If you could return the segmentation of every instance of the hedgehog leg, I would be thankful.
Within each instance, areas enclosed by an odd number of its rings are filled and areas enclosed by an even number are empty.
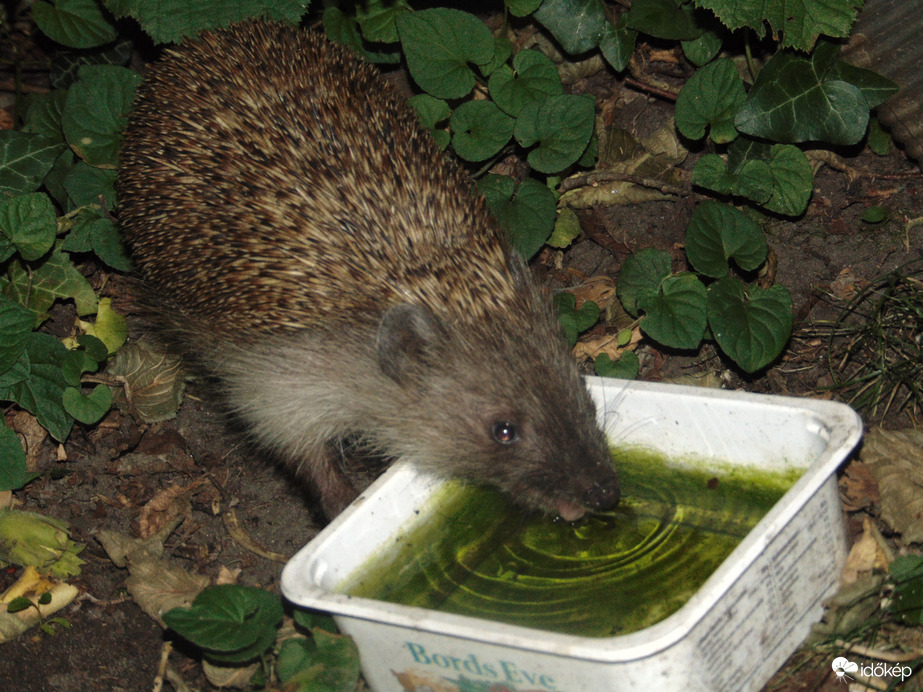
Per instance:
[[[307,479],[315,492],[323,512],[328,519],[333,519],[347,507],[356,497],[358,493],[353,484],[342,470],[339,461],[339,452],[334,446],[329,444],[322,447],[311,464],[307,465]]]

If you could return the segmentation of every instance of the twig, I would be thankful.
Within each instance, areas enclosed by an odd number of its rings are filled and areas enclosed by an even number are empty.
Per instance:
[[[690,194],[688,189],[670,184],[653,178],[647,178],[627,173],[622,173],[609,170],[602,170],[568,178],[562,182],[559,189],[562,193],[572,189],[588,186],[596,186],[602,183],[616,181],[630,182],[637,185],[658,190],[665,194],[684,196]]]
[[[624,83],[637,89],[671,101],[676,101],[678,94],[640,81],[631,77],[625,77]]]

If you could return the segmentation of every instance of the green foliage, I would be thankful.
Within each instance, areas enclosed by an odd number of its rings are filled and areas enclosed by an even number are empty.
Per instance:
[[[579,333],[591,327],[598,321],[600,314],[599,306],[594,301],[585,301],[578,310],[576,306],[576,298],[573,294],[566,292],[555,294],[554,301],[566,339],[571,346],[576,344]]]
[[[84,391],[83,374],[96,372],[109,356],[109,349],[93,336],[80,335],[70,348],[40,329],[56,302],[70,302],[79,317],[96,315],[100,300],[77,264],[92,253],[111,267],[124,271],[131,267],[108,210],[115,206],[114,179],[121,131],[140,75],[108,61],[121,52],[108,50],[85,52],[52,77],[59,89],[29,99],[20,129],[0,133],[0,384],[0,400],[30,411],[55,441],[66,441],[75,420],[89,425],[101,419],[112,405],[110,388],[98,385]],[[97,3],[89,0],[61,0],[34,4],[35,20],[52,38],[68,46],[86,49],[116,40],[116,31]],[[0,423],[0,489],[18,488],[30,480],[21,444],[5,423]],[[124,338],[110,338],[114,350]]]
[[[781,285],[765,289],[728,275],[733,265],[746,272],[756,269],[766,260],[767,244],[759,226],[739,210],[713,202],[703,202],[695,210],[687,231],[686,253],[690,263],[699,275],[689,273],[673,274],[669,252],[650,249],[642,250],[627,258],[622,268],[617,294],[627,311],[634,316],[643,314],[640,324],[642,331],[656,341],[671,348],[696,349],[709,332],[722,350],[745,371],[754,372],[771,363],[785,346],[792,327],[791,301],[788,293]]]
[[[889,605],[888,610],[906,625],[913,626],[923,624],[923,557],[915,555],[904,555],[894,559],[889,567],[894,588],[894,593]]]
[[[282,606],[277,596],[261,589],[236,585],[218,585],[209,587],[200,592],[189,608],[176,608],[166,613],[163,618],[168,627],[197,647],[207,661],[215,665],[234,666],[260,659],[267,668],[278,645],[274,659],[276,671],[288,690],[301,690],[315,692],[342,692],[356,689],[360,672],[358,651],[351,638],[338,634],[330,616],[298,611],[293,616],[299,629],[310,631],[311,637],[288,636],[279,644],[277,637],[283,614]]]
[[[176,608],[164,614],[163,619],[167,626],[202,650],[204,657],[214,663],[244,663],[258,658],[274,645],[277,629],[283,617],[282,605],[277,597],[261,589],[236,585],[217,585],[205,589],[197,595],[190,608]]]

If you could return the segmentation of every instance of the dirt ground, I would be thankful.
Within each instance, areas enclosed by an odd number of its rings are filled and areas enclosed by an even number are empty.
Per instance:
[[[69,521],[75,540],[85,543],[83,573],[73,581],[84,595],[62,613],[71,626],[50,637],[35,630],[0,647],[0,689],[21,692],[139,691],[153,688],[165,635],[124,592],[125,571],[113,565],[95,537],[103,529],[135,533],[140,510],[159,490],[207,477],[220,491],[220,504],[233,508],[244,531],[266,550],[291,556],[317,532],[321,524],[313,518],[310,498],[286,475],[249,448],[226,425],[201,382],[192,381],[177,419],[146,427],[116,411],[92,430],[78,427],[65,447],[66,461],[55,461],[55,448],[48,443],[42,469],[50,472],[15,494],[25,508]],[[826,342],[817,331],[843,306],[831,297],[846,276],[856,286],[921,255],[923,225],[905,232],[904,220],[923,216],[923,174],[898,148],[882,158],[865,150],[844,161],[850,171],[823,166],[816,175],[816,189],[807,213],[800,220],[772,220],[766,229],[775,260],[775,280],[792,292],[797,331],[781,361],[756,377],[743,377],[707,348],[699,355],[665,353],[648,343],[641,346],[642,379],[663,380],[690,373],[715,372],[727,387],[782,394],[831,396],[821,390],[829,383]],[[653,245],[672,250],[679,263],[684,229],[692,209],[693,196],[683,200],[580,212],[586,235],[559,257],[549,251],[536,261],[536,271],[553,288],[577,282],[580,275],[617,277],[620,265],[631,251]],[[209,496],[193,500],[189,517],[167,540],[164,560],[214,579],[220,566],[240,569],[239,583],[275,589],[282,565],[245,549],[230,537]],[[670,115],[670,104],[627,87],[608,73],[576,86],[593,91],[621,126],[641,136]],[[775,690],[843,689],[827,667],[807,665],[772,685]],[[195,660],[175,651],[170,660],[191,687],[209,690]],[[859,218],[870,205],[883,205],[891,211],[891,221],[873,227]],[[124,461],[126,452],[145,452],[160,461],[147,468]],[[125,283],[114,276],[105,291],[117,301],[125,301]],[[0,573],[0,592],[19,576],[14,568]],[[910,426],[907,415],[894,415],[884,422],[891,427]],[[698,153],[694,153],[683,167],[690,170]]]

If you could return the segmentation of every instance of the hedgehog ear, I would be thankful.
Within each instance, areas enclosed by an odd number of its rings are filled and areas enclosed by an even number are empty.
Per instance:
[[[380,323],[376,341],[376,348],[379,365],[385,374],[403,387],[407,383],[411,375],[422,363],[426,362],[438,343],[443,339],[444,331],[441,324],[428,308],[415,304],[403,303],[391,307],[384,314]]]

